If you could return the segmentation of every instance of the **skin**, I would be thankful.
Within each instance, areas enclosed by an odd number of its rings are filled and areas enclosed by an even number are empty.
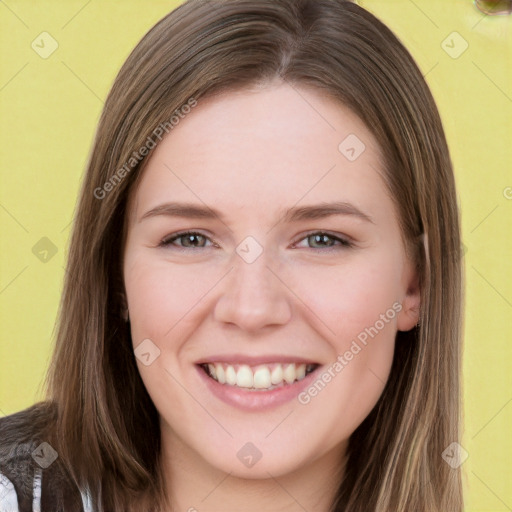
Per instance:
[[[397,330],[409,330],[417,324],[420,292],[414,263],[407,259],[394,206],[383,181],[381,154],[377,142],[359,118],[345,106],[316,90],[277,82],[255,89],[247,89],[203,100],[156,148],[129,203],[127,239],[122,263],[134,349],[148,337],[161,353],[148,367],[136,359],[141,377],[161,417],[163,469],[174,510],[227,511],[328,511],[342,475],[349,437],[374,407],[389,375]],[[208,391],[194,363],[213,354],[293,355],[314,360],[327,369],[367,327],[373,326],[396,302],[403,307],[307,405],[295,400],[264,411],[246,411],[224,403]],[[320,219],[283,222],[283,209],[334,201],[347,201],[372,218],[373,223],[353,215],[335,215]],[[193,219],[161,215],[139,219],[155,206],[172,201],[182,201],[218,209],[225,219]],[[264,251],[254,262],[248,263],[234,250],[248,235],[255,238]],[[355,161],[349,161],[337,147],[350,134],[355,134],[367,147]],[[241,463],[236,453],[249,441],[261,451],[263,457],[250,468]],[[172,246],[159,246],[161,241],[183,230],[193,230],[207,238],[178,238]],[[352,242],[349,248],[332,238],[316,241],[307,236],[320,230]]]

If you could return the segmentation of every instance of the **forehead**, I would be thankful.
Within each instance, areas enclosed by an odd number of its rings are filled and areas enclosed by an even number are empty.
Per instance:
[[[136,199],[133,214],[143,214],[142,210],[161,202],[175,199],[219,205],[218,209],[259,212],[279,206],[291,206],[302,200],[309,203],[316,201],[347,200],[357,203],[379,202],[386,193],[381,175],[382,170],[381,151],[374,137],[361,120],[346,106],[319,90],[282,84],[256,89],[248,89],[229,92],[202,100],[156,147],[147,165],[135,195]]]

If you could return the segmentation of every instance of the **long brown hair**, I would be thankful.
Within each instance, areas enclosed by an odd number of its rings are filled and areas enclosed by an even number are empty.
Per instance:
[[[403,237],[419,268],[421,292],[420,324],[409,332],[398,332],[391,376],[375,408],[350,438],[348,463],[332,511],[432,512],[463,511],[460,469],[452,469],[440,456],[445,448],[459,439],[462,278],[459,220],[453,172],[442,125],[434,100],[415,62],[394,34],[368,11],[346,0],[188,0],[165,17],[146,34],[122,66],[105,103],[81,190],[74,222],[58,322],[55,351],[47,379],[48,401],[56,410],[52,441],[62,463],[80,488],[89,488],[95,507],[107,511],[159,510],[165,503],[159,462],[160,442],[158,414],[142,382],[135,361],[128,324],[122,319],[123,299],[122,259],[126,229],[125,221],[128,196],[139,181],[149,156],[127,166],[134,153],[146,145],[158,126],[169,121],[185,105],[219,93],[267,83],[279,78],[293,85],[314,87],[345,104],[367,124],[384,152],[384,178],[396,206]]]

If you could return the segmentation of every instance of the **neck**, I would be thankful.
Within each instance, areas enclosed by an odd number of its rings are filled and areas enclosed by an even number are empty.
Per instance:
[[[313,461],[285,475],[275,476],[268,473],[268,478],[250,479],[238,477],[232,473],[226,473],[210,464],[197,453],[174,436],[172,440],[162,435],[162,467],[167,494],[171,502],[171,511],[204,512],[253,512],[264,510],[270,512],[303,512],[308,509],[317,512],[326,512],[330,511],[343,475],[343,469],[348,441],[340,445]]]

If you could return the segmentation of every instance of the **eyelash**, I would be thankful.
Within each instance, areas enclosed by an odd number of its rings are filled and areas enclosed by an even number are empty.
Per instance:
[[[324,248],[309,248],[315,251],[334,251],[342,249],[347,249],[353,247],[353,245],[350,241],[323,231],[314,231],[307,234],[295,243],[300,242],[314,235],[326,236],[340,243],[338,246],[328,246]],[[206,239],[212,241],[206,236],[201,233],[192,231],[187,231],[172,235],[171,237],[166,237],[159,243],[159,247],[167,248],[171,246],[180,250],[189,250],[202,249],[207,247],[186,247],[176,246],[172,244],[174,241],[184,237],[192,235],[196,236],[198,235]]]

